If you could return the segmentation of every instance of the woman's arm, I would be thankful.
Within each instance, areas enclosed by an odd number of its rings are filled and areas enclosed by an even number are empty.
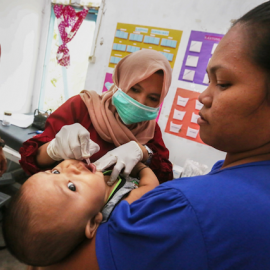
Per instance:
[[[169,151],[166,147],[163,141],[161,131],[159,125],[156,123],[154,138],[147,143],[146,145],[153,151],[153,155],[150,164],[148,165],[153,171],[157,177],[160,183],[162,183],[173,179],[172,165],[170,161],[169,160]]]
[[[49,142],[40,146],[38,149],[36,157],[36,162],[38,166],[42,168],[42,167],[46,167],[55,163],[55,160],[54,160],[49,156],[47,152],[47,148],[50,142]]]
[[[125,199],[129,204],[137,200],[143,196],[145,194],[159,185],[158,179],[157,178],[151,169],[144,164],[140,162],[134,167],[134,168],[131,174],[131,176],[135,177],[140,179],[139,186],[137,189],[132,190],[129,194]]]
[[[47,118],[45,129],[43,133],[32,138],[23,143],[22,147],[20,149],[21,158],[20,163],[23,169],[29,174],[33,174],[39,172],[42,168],[45,169],[50,168],[55,162],[47,154],[47,143],[50,142],[64,125],[70,125],[75,123],[79,123],[88,129],[91,124],[91,121],[86,107],[79,94],[69,99]]]

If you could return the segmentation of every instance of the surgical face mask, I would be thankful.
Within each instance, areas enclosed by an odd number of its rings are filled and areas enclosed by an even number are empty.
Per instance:
[[[125,93],[119,88],[118,87],[118,91],[113,94],[112,99],[112,103],[116,108],[119,115],[122,121],[127,125],[150,120],[155,119],[157,116],[159,111],[159,107],[157,108],[146,106],[138,102]]]

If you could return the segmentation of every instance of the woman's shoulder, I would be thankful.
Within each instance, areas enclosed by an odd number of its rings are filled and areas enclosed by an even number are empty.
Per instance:
[[[68,111],[76,109],[78,110],[79,108],[84,107],[86,108],[83,101],[80,96],[81,95],[76,95],[71,97],[62,104],[54,113],[54,114],[57,113],[64,111]]]
[[[74,111],[79,114],[83,114],[87,112],[87,108],[84,102],[79,94],[77,95],[76,95],[70,98],[66,101],[66,105],[70,107],[70,109]]]
[[[173,188],[179,190],[184,197],[191,203],[193,207],[197,207],[201,208],[204,204],[205,207],[210,204],[214,209],[216,205],[231,204],[237,204],[237,200],[234,198],[241,198],[245,201],[250,201],[255,197],[259,197],[270,192],[270,184],[269,180],[270,170],[270,161],[262,161],[260,162],[255,162],[222,169],[221,168],[222,162],[215,164],[211,172],[205,175],[181,178],[170,181],[163,184],[162,185],[168,188]]]
[[[84,103],[80,95],[78,94],[76,95],[75,95],[69,98],[66,102],[75,103],[77,103],[84,104]]]

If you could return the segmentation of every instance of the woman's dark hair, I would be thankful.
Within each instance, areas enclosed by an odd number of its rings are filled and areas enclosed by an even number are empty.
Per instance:
[[[250,54],[251,60],[260,67],[266,71],[269,76],[270,81],[270,0],[253,9],[234,22],[233,26],[239,23],[245,26],[244,31],[248,38],[247,44],[246,44]]]

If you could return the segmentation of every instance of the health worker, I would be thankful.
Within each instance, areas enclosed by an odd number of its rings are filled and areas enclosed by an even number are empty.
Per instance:
[[[85,90],[67,101],[48,117],[44,132],[24,142],[20,150],[21,158],[20,163],[24,170],[29,174],[52,168],[56,162],[65,159],[74,159],[81,160],[90,158],[91,162],[95,162],[97,169],[102,170],[116,163],[110,180],[114,181],[122,169],[127,176],[139,160],[146,163],[154,172],[161,183],[172,179],[172,165],[169,159],[169,152],[164,144],[159,126],[156,120],[161,105],[170,87],[172,71],[169,63],[165,56],[156,51],[147,49],[135,52],[125,57],[117,64],[113,76],[114,83],[109,90],[101,95],[94,91]],[[116,148],[121,145],[125,146],[120,149]]]

